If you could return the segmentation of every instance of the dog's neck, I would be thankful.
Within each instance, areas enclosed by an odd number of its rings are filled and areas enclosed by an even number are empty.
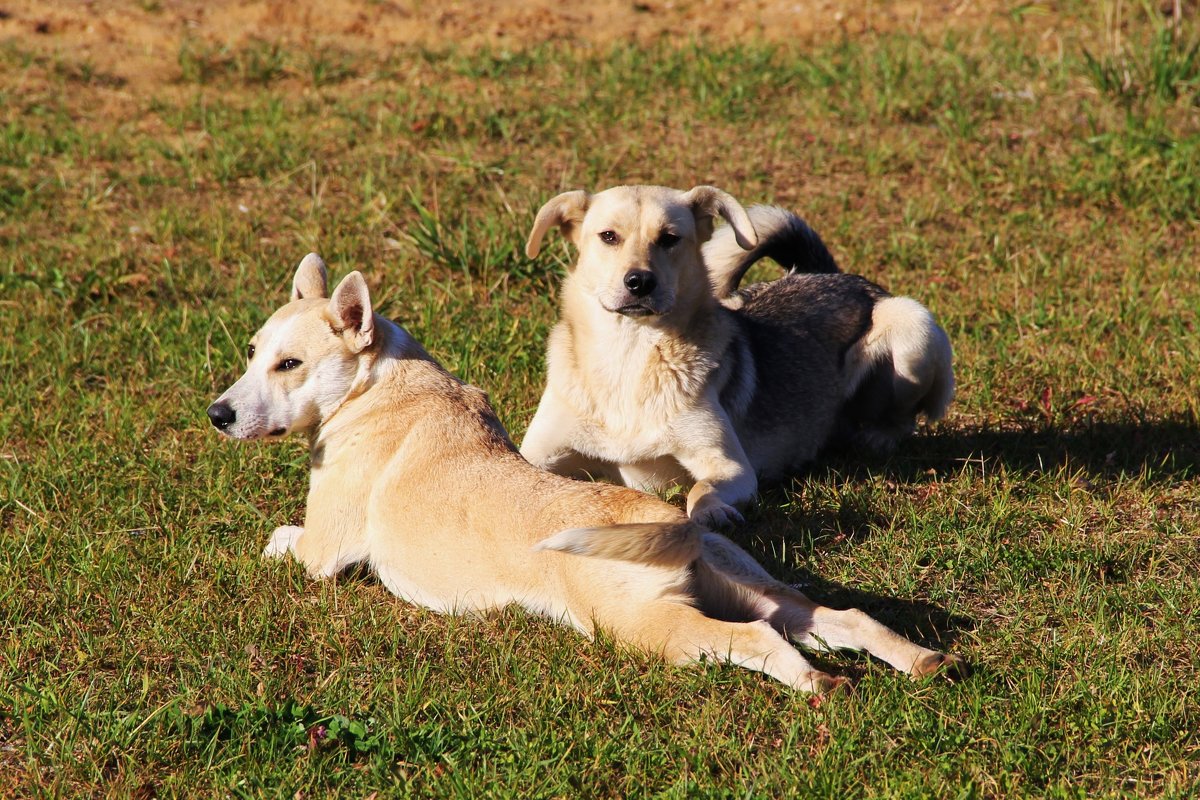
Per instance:
[[[394,322],[375,313],[374,318],[374,326],[377,333],[375,340],[365,353],[360,363],[359,373],[351,390],[350,396],[356,396],[366,391],[396,370],[399,365],[411,360],[433,361],[426,350],[405,330]]]
[[[310,436],[310,445],[315,448],[319,440],[328,439],[328,434],[337,430],[339,420],[354,401],[414,363],[431,364],[433,360],[421,345],[403,328],[379,314],[374,314],[375,339],[358,357],[358,369],[349,389],[338,405],[327,414]]]

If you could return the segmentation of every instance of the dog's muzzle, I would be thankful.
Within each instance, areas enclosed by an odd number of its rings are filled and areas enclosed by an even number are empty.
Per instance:
[[[232,407],[224,402],[216,402],[209,406],[207,410],[207,415],[214,426],[218,429],[224,431],[236,421],[236,413]]]
[[[648,270],[634,269],[627,272],[623,278],[622,283],[626,293],[619,305],[612,307],[605,306],[607,310],[629,317],[642,317],[658,315],[661,311],[657,306],[652,296],[657,287],[657,279],[653,272]]]

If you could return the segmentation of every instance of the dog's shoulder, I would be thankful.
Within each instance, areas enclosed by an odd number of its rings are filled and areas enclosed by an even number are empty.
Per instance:
[[[438,438],[456,441],[471,440],[490,449],[512,451],[516,449],[484,390],[460,380],[432,358],[411,360],[397,366],[389,377],[389,408],[383,410],[397,420],[408,419],[425,429],[436,428]]]

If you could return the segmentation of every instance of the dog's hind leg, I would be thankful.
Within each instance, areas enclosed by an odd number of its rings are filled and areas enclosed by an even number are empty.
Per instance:
[[[901,671],[918,676],[944,669],[955,675],[966,675],[967,667],[963,659],[922,647],[901,636],[858,609],[835,610],[816,603],[799,591],[776,580],[744,551],[728,540],[716,534],[708,534],[703,541],[703,570],[697,570],[698,591],[712,613],[736,618],[767,621],[776,631],[802,646],[826,652],[842,649],[864,651]]]
[[[691,664],[709,658],[764,673],[795,690],[809,692],[826,692],[846,682],[815,669],[803,656],[766,621],[729,622],[708,617],[698,609],[680,602],[663,599],[653,602],[638,612],[636,629],[622,631],[623,638],[650,652],[660,653],[670,662],[681,665]]]
[[[822,651],[847,649],[865,652],[887,663],[898,670],[916,676],[931,674],[943,669],[955,676],[964,676],[968,668],[961,658],[925,648],[896,633],[858,609],[837,610],[819,605],[800,593],[769,598],[777,604],[770,616],[772,624],[799,645]]]
[[[873,311],[871,328],[848,356],[847,415],[862,427],[858,435],[864,444],[883,450],[914,431],[917,416],[923,414],[931,423],[943,417],[954,395],[952,349],[948,338],[927,309],[915,300],[905,297],[889,297],[879,302]]]
[[[949,339],[926,307],[910,297],[887,297],[876,304],[871,316],[871,327],[863,347],[868,362],[890,363],[892,374],[892,414],[897,417],[912,417],[922,413],[932,421],[941,420],[954,396],[954,379],[953,356]]]
[[[886,328],[892,355],[896,411],[908,415],[924,414],[931,422],[944,416],[954,394],[954,381],[952,365],[952,350],[948,336],[937,324],[930,312],[917,301],[904,297],[893,297],[880,302],[873,315],[873,322]]]

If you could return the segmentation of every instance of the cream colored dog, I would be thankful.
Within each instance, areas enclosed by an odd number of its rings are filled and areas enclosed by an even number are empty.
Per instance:
[[[578,259],[562,289],[561,319],[548,340],[546,389],[520,450],[532,464],[559,474],[614,477],[627,485],[653,492],[675,483],[694,483],[686,501],[690,517],[719,527],[742,519],[735,507],[754,496],[758,477],[779,478],[810,461],[835,437],[885,449],[915,429],[917,414],[939,419],[952,399],[954,383],[949,340],[924,307],[909,298],[894,297],[864,279],[839,272],[819,238],[795,214],[771,207],[742,208],[729,194],[703,185],[685,192],[656,186],[622,186],[592,195],[577,190],[552,198],[538,213],[527,243],[527,255],[535,258],[549,229],[556,226],[578,247]],[[802,272],[734,292],[747,268],[764,254]],[[717,215],[730,223],[712,235]]]
[[[799,691],[826,691],[842,681],[813,668],[787,640],[816,649],[863,649],[901,670],[920,676],[945,666],[958,671],[962,660],[917,646],[857,610],[828,610],[774,579],[732,542],[699,526],[667,503],[628,488],[579,482],[540,471],[520,457],[482,392],[450,376],[400,327],[372,311],[367,285],[358,272],[351,272],[327,298],[325,266],[315,254],[303,259],[294,277],[292,300],[277,311],[249,343],[247,372],[207,410],[215,427],[237,439],[277,438],[298,431],[310,436],[312,474],[304,527],[278,527],[263,554],[272,558],[291,552],[314,577],[330,578],[353,563],[368,562],[388,589],[408,601],[445,613],[489,610],[514,603],[569,624],[588,636],[600,627],[622,641],[680,664],[713,657],[763,672]]]

